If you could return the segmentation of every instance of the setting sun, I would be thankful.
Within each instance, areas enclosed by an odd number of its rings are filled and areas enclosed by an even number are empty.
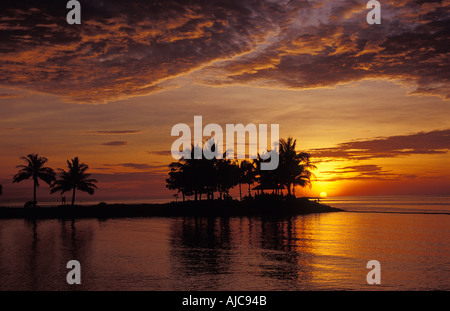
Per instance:
[[[325,198],[327,197],[327,193],[325,192],[321,192],[320,195],[320,197]]]

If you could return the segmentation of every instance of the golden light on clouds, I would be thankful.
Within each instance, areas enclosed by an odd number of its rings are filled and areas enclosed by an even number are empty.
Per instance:
[[[399,193],[449,193],[450,167],[448,160],[450,126],[448,40],[449,14],[445,4],[413,1],[383,1],[383,24],[372,27],[365,22],[365,5],[343,1],[291,1],[284,3],[268,1],[212,1],[201,5],[176,1],[112,1],[100,9],[95,1],[83,3],[83,21],[79,27],[68,26],[63,15],[51,4],[41,3],[37,9],[29,1],[1,4],[4,16],[0,17],[2,40],[0,67],[0,155],[0,183],[7,191],[19,157],[34,151],[48,157],[51,167],[63,167],[67,159],[77,156],[89,165],[105,186],[99,188],[98,197],[167,197],[171,195],[165,188],[166,166],[172,159],[168,152],[173,141],[170,131],[174,124],[192,122],[194,115],[202,115],[206,123],[279,124],[281,138],[296,137],[298,149],[310,153],[317,168],[312,188],[296,188],[297,195],[320,196],[321,192],[332,195]],[[3,199],[12,192],[4,191]],[[22,188],[13,191],[18,196]]]

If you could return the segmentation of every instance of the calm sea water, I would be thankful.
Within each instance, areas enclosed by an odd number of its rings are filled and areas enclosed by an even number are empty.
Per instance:
[[[282,219],[262,218],[162,218],[122,219],[99,221],[95,219],[70,221],[50,220],[37,221],[13,220],[0,220],[0,290],[300,290],[450,290],[450,197],[391,197],[371,198],[327,198],[327,204],[345,209],[349,212],[308,215]],[[67,262],[74,259],[81,263],[82,285],[70,286],[66,283]],[[367,262],[374,259],[381,263],[381,285],[366,284]]]

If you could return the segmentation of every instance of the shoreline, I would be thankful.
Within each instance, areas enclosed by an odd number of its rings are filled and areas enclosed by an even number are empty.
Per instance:
[[[265,198],[249,199],[241,201],[233,200],[209,200],[162,203],[126,204],[111,204],[101,203],[96,205],[44,207],[28,208],[0,207],[0,219],[61,219],[94,218],[102,219],[117,218],[154,217],[210,217],[257,216],[292,216],[319,213],[336,212],[344,211],[344,210],[316,202],[303,198],[270,198]]]

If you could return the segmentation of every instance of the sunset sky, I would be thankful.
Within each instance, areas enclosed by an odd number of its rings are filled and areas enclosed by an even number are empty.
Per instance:
[[[32,198],[32,182],[10,183],[22,156],[32,153],[47,157],[51,168],[65,168],[65,160],[77,157],[89,166],[99,188],[94,196],[80,195],[82,200],[168,199],[173,193],[165,188],[172,142],[171,129],[177,123],[193,124],[194,115],[202,115],[204,123],[280,124],[280,137],[294,136],[299,150],[309,152],[318,167],[312,189],[297,189],[299,195],[369,195],[450,194],[450,63],[449,59],[450,1],[423,1],[381,0],[381,25],[369,25],[366,21],[367,1],[279,1],[275,0],[179,1],[81,1],[81,25],[69,25],[66,21],[66,1],[4,1],[0,3],[0,158],[0,183],[3,187],[0,205],[6,201],[24,201]],[[41,184],[37,199],[59,200],[59,195],[49,195],[48,186]]]

